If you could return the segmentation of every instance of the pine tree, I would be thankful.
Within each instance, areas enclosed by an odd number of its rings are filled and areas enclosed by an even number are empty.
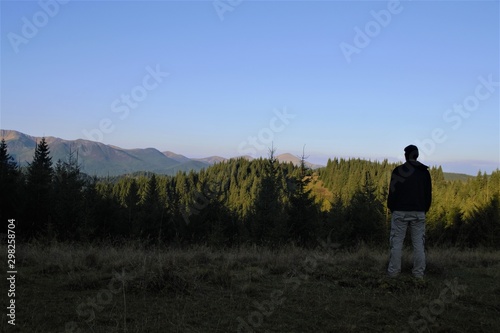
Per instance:
[[[17,165],[14,161],[14,159],[8,153],[7,145],[4,138],[0,142],[0,181],[2,181],[2,184],[6,184],[5,182],[13,173],[17,173]]]
[[[154,240],[160,241],[162,237],[162,232],[164,208],[161,203],[158,188],[156,175],[154,174],[148,180],[146,194],[141,209],[141,216],[140,220],[142,236]]]
[[[83,219],[82,213],[83,203],[83,197],[82,192],[85,183],[80,172],[80,168],[77,157],[75,157],[75,152],[70,149],[67,160],[65,161],[58,160],[55,167],[53,179],[53,186],[52,190],[53,206],[52,222],[57,231],[62,239],[71,239],[77,237],[77,232]]]
[[[28,230],[24,231],[30,236],[40,236],[40,233],[47,234],[47,227],[49,223],[52,209],[52,196],[51,185],[53,173],[52,162],[48,145],[44,137],[42,138],[35,150],[33,161],[28,165],[27,172],[27,202]]]
[[[353,233],[350,236],[351,240],[358,241],[362,241],[370,243],[380,243],[385,239],[384,236],[385,216],[382,203],[377,199],[374,186],[368,171],[365,171],[365,181],[361,188],[356,190],[350,202],[347,215],[347,220],[352,226]]]
[[[129,231],[132,231],[136,223],[138,209],[138,205],[140,201],[139,188],[136,180],[132,179],[130,182],[127,193],[124,199],[124,203],[127,211],[128,223],[128,227]]]
[[[332,200],[330,209],[327,213],[325,217],[325,222],[321,230],[320,243],[326,242],[329,246],[333,243],[339,244],[342,242],[344,242],[347,237],[346,235],[351,235],[350,225],[346,222],[345,215],[345,210],[346,210],[340,197],[338,195]]]
[[[4,222],[8,219],[19,219],[21,211],[20,191],[22,190],[21,178],[21,174],[17,165],[14,160],[7,151],[7,144],[3,138],[0,143],[0,221]]]
[[[80,226],[80,241],[89,241],[95,238],[98,227],[103,217],[100,213],[99,208],[104,205],[102,198],[99,193],[97,187],[98,180],[96,176],[87,181],[84,187],[82,194],[83,204],[82,209],[82,213],[83,219]],[[102,232],[98,234],[103,235]]]
[[[115,195],[113,190],[115,186],[110,177],[106,177],[98,182],[87,184],[84,190],[85,202],[85,209],[89,209],[90,217],[86,217],[85,225],[85,229],[98,238],[105,238],[120,236],[126,236],[131,234],[126,228],[124,221],[126,221],[126,213],[121,205],[119,197]]]
[[[288,210],[289,221],[288,222],[288,229],[292,238],[302,245],[310,244],[315,240],[319,227],[318,221],[319,219],[319,207],[315,202],[311,195],[311,189],[306,188],[311,180],[311,175],[306,165],[306,158],[303,153],[301,157],[300,165],[295,176],[291,178],[291,183],[292,187],[290,195],[290,202]]]
[[[496,194],[489,202],[481,205],[477,205],[470,213],[469,216],[464,223],[462,223],[459,231],[460,237],[457,242],[459,246],[476,247],[480,246],[489,247],[499,247],[500,219],[500,211],[499,198]]]
[[[260,183],[258,187],[250,227],[255,241],[261,243],[271,243],[276,244],[285,240],[288,238],[287,227],[287,219],[283,203],[283,191],[282,174],[279,167],[279,163],[275,155],[275,149],[271,147],[268,159],[259,161],[262,163],[262,173]]]

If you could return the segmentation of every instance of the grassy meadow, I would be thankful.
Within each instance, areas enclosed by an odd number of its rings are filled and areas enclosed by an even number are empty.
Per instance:
[[[426,280],[416,282],[411,276],[411,253],[409,247],[405,250],[402,275],[395,280],[384,277],[389,252],[364,246],[349,250],[321,248],[313,250],[290,246],[276,249],[249,246],[239,248],[219,249],[202,246],[187,248],[165,247],[146,247],[138,243],[89,245],[52,242],[48,243],[17,243],[16,326],[8,325],[5,312],[0,323],[1,332],[201,332],[500,332],[500,251],[428,248],[428,266]],[[9,289],[4,278],[4,291]]]

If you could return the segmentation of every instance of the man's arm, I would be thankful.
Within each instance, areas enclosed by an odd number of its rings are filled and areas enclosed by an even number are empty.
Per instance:
[[[432,201],[432,184],[430,174],[428,170],[426,170],[425,175],[425,197],[426,213],[430,209]]]
[[[393,210],[395,197],[394,194],[396,187],[397,178],[395,174],[395,171],[397,170],[393,170],[391,174],[391,178],[389,186],[389,190],[387,200],[387,205],[388,209],[392,212]]]

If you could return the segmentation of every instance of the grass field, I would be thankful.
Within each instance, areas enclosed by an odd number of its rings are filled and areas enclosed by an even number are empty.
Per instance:
[[[17,247],[16,326],[9,325],[5,300],[0,332],[259,332],[500,332],[500,253],[483,250],[429,249],[427,277],[423,282],[411,279],[410,252],[405,251],[402,276],[397,279],[385,278],[387,251],[361,247],[348,251],[321,249],[307,250],[291,246],[277,250],[255,247],[223,250],[200,246],[187,249],[161,247],[145,248],[137,243],[124,245],[90,245],[19,243]],[[7,283],[3,278],[6,300]]]

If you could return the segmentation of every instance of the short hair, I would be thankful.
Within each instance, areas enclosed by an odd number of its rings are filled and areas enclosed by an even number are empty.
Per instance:
[[[416,160],[418,158],[419,154],[418,148],[414,145],[410,145],[406,147],[405,146],[404,152],[405,150],[405,159],[407,160],[412,159]]]

